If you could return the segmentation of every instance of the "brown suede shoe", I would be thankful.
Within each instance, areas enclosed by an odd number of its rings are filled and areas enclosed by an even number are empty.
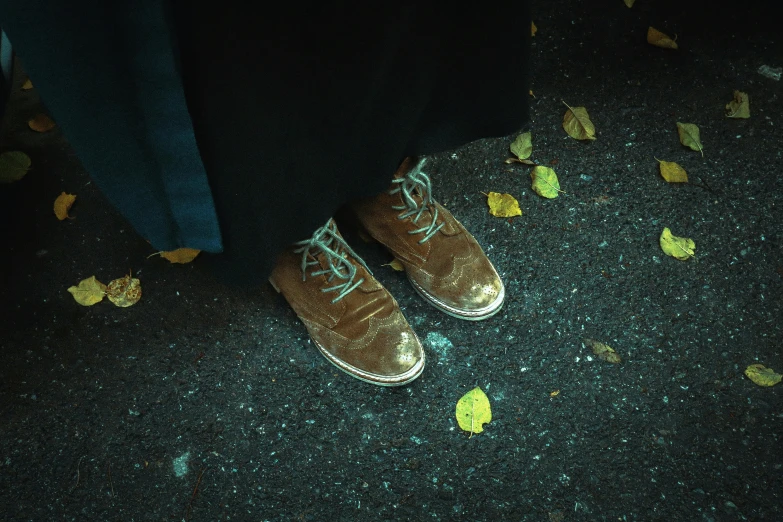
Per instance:
[[[407,158],[396,173],[390,190],[386,193],[362,200],[352,205],[361,224],[374,239],[385,245],[402,264],[410,281],[419,294],[437,308],[454,317],[470,320],[482,320],[490,317],[499,311],[504,301],[505,293],[504,286],[496,270],[474,238],[445,208],[432,199],[430,180],[421,170],[424,160],[415,165],[412,158]]]
[[[371,274],[364,262],[354,253],[339,233],[332,219],[323,227],[319,228],[309,240],[296,243],[297,248],[287,249],[280,257],[269,281],[277,291],[282,293],[306,327],[313,341],[323,355],[338,368],[359,379],[376,385],[395,386],[410,383],[422,373],[425,360],[421,344],[401,312],[395,299]]]

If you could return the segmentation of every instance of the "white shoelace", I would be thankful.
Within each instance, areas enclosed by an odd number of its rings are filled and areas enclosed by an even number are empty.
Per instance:
[[[421,170],[427,158],[422,158],[417,165],[401,178],[394,179],[393,183],[400,186],[390,190],[389,194],[401,193],[405,204],[391,208],[403,211],[397,218],[401,220],[414,216],[412,222],[417,224],[425,210],[429,210],[432,217],[431,223],[416,230],[408,231],[410,235],[423,233],[424,237],[417,241],[422,244],[430,239],[444,226],[443,222],[437,224],[438,209],[434,206],[431,191],[431,182],[429,176]],[[421,199],[420,205],[413,196],[418,195]]]
[[[357,272],[357,267],[347,258],[351,257],[364,267],[371,275],[372,273],[362,259],[357,255],[337,232],[336,224],[331,218],[325,226],[318,228],[310,239],[298,242],[294,245],[300,247],[293,251],[302,254],[302,260],[301,264],[303,281],[305,281],[308,267],[321,265],[317,260],[308,261],[308,256],[315,257],[320,251],[325,254],[329,265],[326,269],[314,271],[309,274],[314,277],[321,275],[329,274],[328,282],[338,279],[342,282],[320,290],[325,293],[339,291],[338,295],[332,300],[332,304],[338,302],[365,281],[364,277],[354,282]]]

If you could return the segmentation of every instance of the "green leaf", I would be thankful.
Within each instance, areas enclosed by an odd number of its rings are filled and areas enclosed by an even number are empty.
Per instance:
[[[532,153],[532,136],[530,131],[522,134],[518,135],[510,147],[511,152],[520,160],[525,160],[529,158]]]
[[[768,387],[780,383],[783,377],[770,368],[768,368],[761,364],[752,364],[747,367],[744,373],[751,381],[760,386]]]
[[[483,425],[490,422],[492,418],[490,403],[485,393],[478,386],[459,399],[456,406],[456,418],[461,429],[472,433],[481,433],[483,430]]]
[[[664,253],[679,260],[685,261],[695,256],[695,242],[689,238],[679,237],[672,234],[669,228],[664,228],[659,238],[659,243]]]
[[[733,95],[734,99],[726,105],[726,116],[730,118],[750,118],[749,102],[749,98],[748,94],[734,89]]]
[[[534,168],[531,172],[532,184],[532,189],[538,194],[543,197],[550,199],[556,198],[561,191],[559,182],[556,173],[552,168],[540,165]]]
[[[31,159],[24,153],[20,151],[9,151],[0,154],[0,183],[11,183],[22,179],[30,169],[31,163]]]
[[[676,123],[680,140],[683,145],[695,151],[699,151],[704,156],[702,144],[700,142],[700,133],[699,128],[694,124],[676,122]]]

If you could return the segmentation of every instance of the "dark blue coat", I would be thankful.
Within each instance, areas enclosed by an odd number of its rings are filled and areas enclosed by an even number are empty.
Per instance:
[[[479,138],[508,135],[527,124],[529,15],[525,1],[491,3],[469,9],[443,8],[441,3],[289,2],[259,13],[241,1],[140,0],[131,2],[80,0],[61,2],[0,0],[0,21],[48,109],[99,188],[138,231],[160,251],[185,246],[222,254],[198,258],[242,284],[257,284],[268,274],[281,247],[308,236],[345,202],[384,190],[403,157],[445,151]]]
[[[0,24],[48,108],[96,184],[141,235],[157,249],[168,250],[186,246],[212,252],[222,251],[221,235],[208,181],[198,150],[180,76],[167,2],[122,2],[91,0],[56,2],[41,0],[0,1]]]

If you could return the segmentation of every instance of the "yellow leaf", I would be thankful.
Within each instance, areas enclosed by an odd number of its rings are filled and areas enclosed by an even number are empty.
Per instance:
[[[678,49],[678,44],[667,35],[650,26],[648,29],[647,37],[647,41],[649,44],[663,48],[674,49]]]
[[[672,234],[669,228],[664,228],[659,239],[659,243],[664,253],[670,256],[683,261],[687,260],[695,256],[695,243],[692,239],[675,236]]]
[[[559,390],[555,390],[549,393],[550,397],[555,397],[559,395],[560,394],[560,390],[558,389]]]
[[[533,97],[534,99],[535,97],[535,96],[531,88],[529,91],[529,95]]]
[[[482,433],[483,425],[492,421],[491,407],[487,396],[478,386],[459,399],[456,406],[456,418],[461,429],[472,433]]]
[[[44,114],[38,114],[32,119],[28,121],[28,125],[31,130],[38,132],[46,132],[54,128],[56,124],[48,115]]]
[[[621,357],[617,354],[613,348],[605,344],[589,338],[584,338],[583,341],[586,346],[590,348],[597,357],[602,360],[613,364],[617,364],[621,362]]]
[[[102,301],[107,289],[106,285],[96,280],[95,276],[83,280],[76,286],[72,286],[68,288],[68,292],[72,294],[77,303],[83,306],[91,306],[101,301]]]
[[[532,189],[538,194],[543,197],[550,199],[556,198],[559,192],[561,192],[559,182],[555,172],[552,168],[541,165],[537,165],[531,172],[532,184]]]
[[[504,218],[522,215],[522,212],[516,199],[512,196],[508,194],[502,194],[494,192],[490,192],[488,195],[488,205],[490,210],[490,214],[496,217],[502,217]]]
[[[730,118],[750,118],[749,101],[748,94],[734,89],[733,95],[734,99],[726,105],[726,116]]]
[[[531,132],[525,132],[525,133],[518,135],[510,147],[510,150],[518,159],[523,160],[529,158],[532,153],[532,136]]]
[[[189,263],[195,259],[201,251],[196,249],[186,248],[180,248],[173,251],[165,251],[160,253],[161,257],[173,263],[178,263],[182,264]]]
[[[404,266],[399,260],[395,258],[389,263],[382,265],[384,266],[388,266],[392,268],[393,270],[398,271],[403,271],[405,270]]]
[[[535,36],[537,32],[537,28],[534,22],[532,20],[531,22],[531,37],[533,37]]]
[[[139,279],[133,278],[129,275],[113,280],[108,284],[106,294],[110,301],[119,307],[128,307],[139,301],[141,297],[141,288]]]
[[[703,147],[700,141],[700,133],[699,128],[694,124],[676,122],[676,123],[680,140],[683,145],[695,151],[700,151],[703,157]]]
[[[660,172],[662,176],[667,182],[674,183],[687,183],[688,181],[687,173],[680,165],[675,162],[670,162],[656,159],[659,163]]]
[[[33,85],[30,79],[28,78],[23,84],[21,88],[26,91],[27,90],[29,90],[33,88]]]
[[[782,375],[775,373],[772,369],[768,368],[761,364],[753,364],[748,366],[744,372],[747,377],[753,382],[758,385],[768,387],[779,383],[783,379]]]
[[[0,154],[0,183],[10,183],[22,179],[30,169],[31,163],[31,159],[24,153],[20,151],[9,151]]]
[[[628,8],[632,8],[635,2],[635,0],[623,0],[625,4]]]
[[[596,139],[594,126],[590,119],[585,107],[576,107],[572,108],[563,102],[568,108],[564,116],[563,125],[564,130],[574,139],[583,140],[592,140]]]
[[[64,220],[69,218],[68,212],[74,203],[76,199],[76,195],[69,194],[62,192],[56,199],[53,206],[55,214],[58,220]]]

